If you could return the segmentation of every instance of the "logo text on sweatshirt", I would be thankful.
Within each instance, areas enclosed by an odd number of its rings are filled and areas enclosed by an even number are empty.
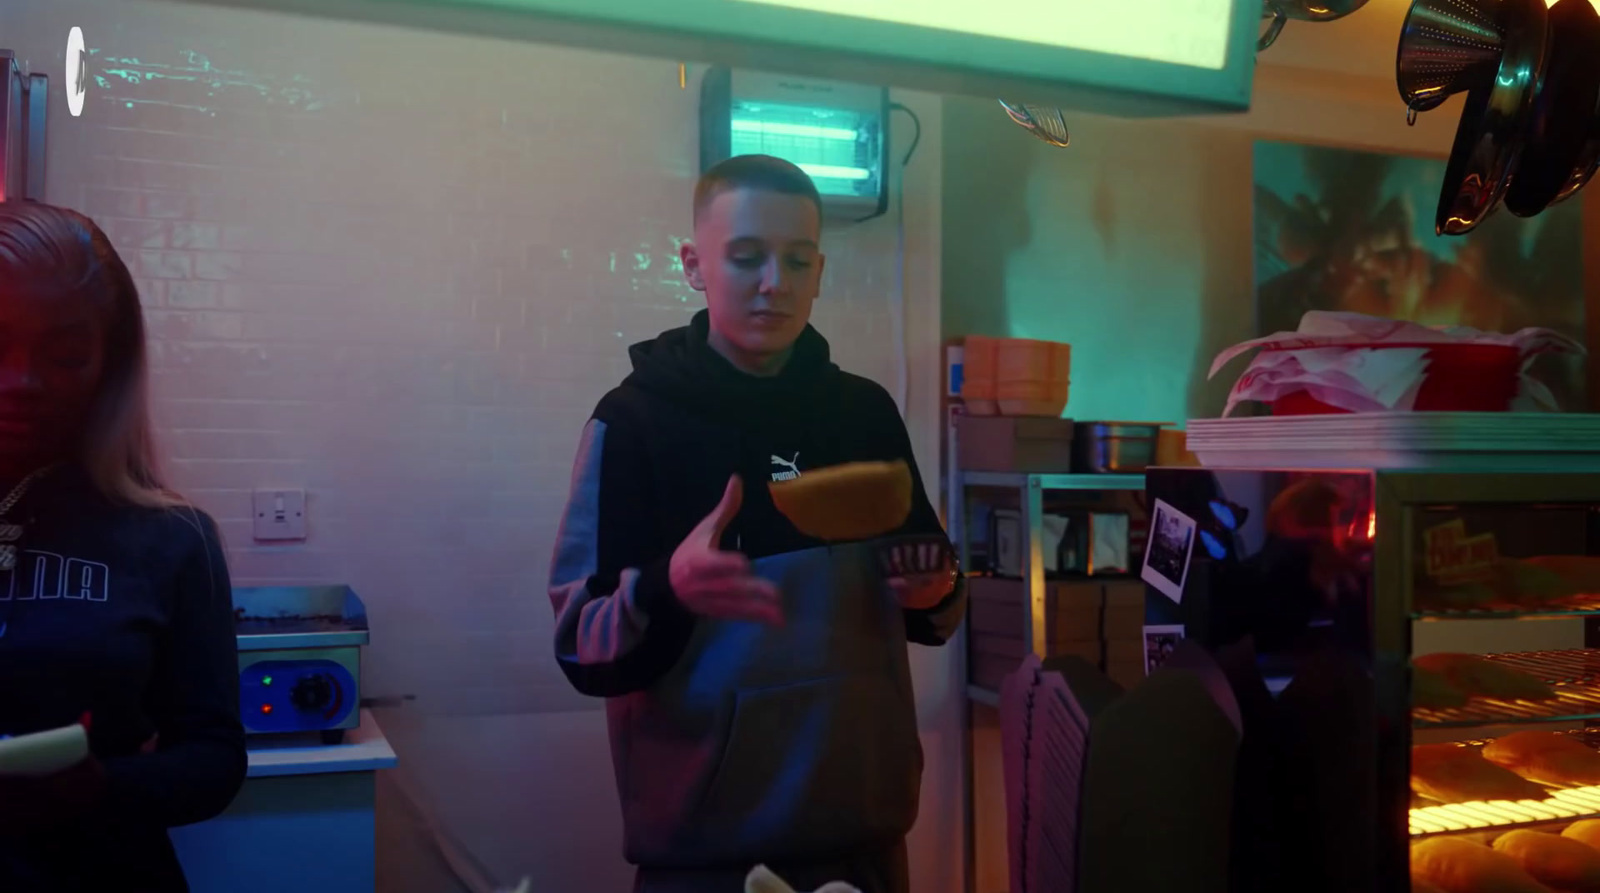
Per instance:
[[[70,599],[103,602],[107,600],[109,587],[109,568],[105,564],[39,550],[23,550],[13,571],[0,572],[0,601],[20,600]]]
[[[801,476],[797,465],[799,454],[797,451],[792,459],[786,460],[777,455],[771,455],[770,460],[772,465],[781,467],[786,470],[776,470],[771,473],[771,479],[776,482],[796,479]]]

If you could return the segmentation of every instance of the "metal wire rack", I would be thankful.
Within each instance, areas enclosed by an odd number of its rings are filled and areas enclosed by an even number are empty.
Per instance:
[[[1413,838],[1442,834],[1482,831],[1500,832],[1557,822],[1568,822],[1600,816],[1600,786],[1564,786],[1544,785],[1552,792],[1548,800],[1485,801],[1451,804],[1439,804],[1421,797],[1414,797],[1409,816],[1409,831]],[[1578,730],[1568,733],[1580,737],[1590,748],[1596,745],[1596,731]],[[1476,748],[1486,744],[1487,740],[1459,741],[1460,746]]]
[[[1559,651],[1525,652],[1483,656],[1540,679],[1554,687],[1554,698],[1538,701],[1510,700],[1476,697],[1460,707],[1442,709],[1412,708],[1413,726],[1417,728],[1479,726],[1505,722],[1579,720],[1600,717],[1600,651],[1572,650]]]

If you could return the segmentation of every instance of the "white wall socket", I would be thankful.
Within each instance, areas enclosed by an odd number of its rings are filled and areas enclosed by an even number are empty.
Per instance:
[[[306,539],[306,495],[304,489],[259,489],[253,492],[253,531],[255,540],[272,542],[291,541],[302,541]]]

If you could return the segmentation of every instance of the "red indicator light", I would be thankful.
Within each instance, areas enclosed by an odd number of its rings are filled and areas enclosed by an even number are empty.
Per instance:
[[[272,704],[263,704],[260,709],[262,714],[267,715],[272,713],[273,709]]]

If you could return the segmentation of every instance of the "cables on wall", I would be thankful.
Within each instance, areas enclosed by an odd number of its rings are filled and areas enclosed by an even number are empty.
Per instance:
[[[909,381],[910,375],[909,342],[906,323],[906,307],[907,303],[905,279],[906,263],[905,172],[922,139],[922,127],[919,116],[906,105],[896,102],[890,105],[891,112],[900,112],[909,117],[914,127],[913,136],[904,155],[899,164],[894,192],[897,246],[895,257],[895,290],[891,297],[890,318],[894,353],[896,384],[894,396],[903,418],[906,414],[909,400]]]

